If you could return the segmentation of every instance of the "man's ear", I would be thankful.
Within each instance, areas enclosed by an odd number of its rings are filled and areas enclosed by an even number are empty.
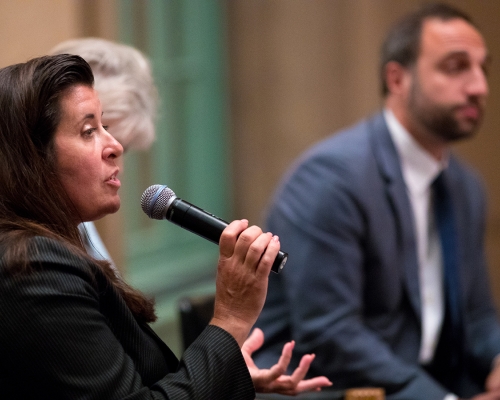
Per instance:
[[[386,64],[384,69],[386,84],[389,94],[396,95],[405,95],[407,92],[410,85],[410,81],[411,77],[408,69],[399,63],[395,61],[391,61]]]

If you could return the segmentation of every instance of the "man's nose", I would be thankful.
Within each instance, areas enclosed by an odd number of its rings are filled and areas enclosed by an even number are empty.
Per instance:
[[[471,71],[471,74],[467,83],[466,89],[468,93],[466,94],[473,96],[484,97],[488,95],[489,89],[487,78],[483,68],[478,66]]]

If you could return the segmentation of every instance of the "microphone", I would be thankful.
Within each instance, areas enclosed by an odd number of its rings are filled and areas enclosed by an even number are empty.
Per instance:
[[[204,238],[218,245],[223,230],[229,223],[197,207],[192,204],[177,197],[173,191],[165,185],[152,185],[143,192],[141,199],[141,205],[142,209],[150,218],[161,220],[166,219],[179,226]],[[279,273],[286,263],[288,256],[285,252],[279,251],[271,270],[276,273]]]

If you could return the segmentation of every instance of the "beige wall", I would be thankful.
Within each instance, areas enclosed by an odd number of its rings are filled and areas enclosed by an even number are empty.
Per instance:
[[[30,0],[8,1],[0,1],[0,67],[24,61],[30,58],[44,54],[49,48],[60,41],[77,35],[76,12],[76,3],[62,0],[58,1]]]
[[[232,130],[235,146],[234,165],[236,214],[260,223],[262,212],[280,178],[293,160],[310,144],[378,109],[380,105],[378,74],[378,50],[389,25],[398,17],[415,7],[421,1],[411,0],[227,0],[227,4],[231,92]],[[485,177],[490,201],[487,246],[496,297],[500,306],[500,180],[497,176],[500,169],[500,141],[497,136],[500,126],[500,70],[498,64],[500,57],[500,26],[497,19],[500,14],[500,2],[494,1],[450,0],[449,3],[457,5],[470,14],[482,29],[494,61],[490,76],[490,98],[486,118],[477,138],[461,145],[456,149]]]
[[[40,56],[44,54],[61,41],[71,38],[94,35],[110,39],[116,38],[116,9],[114,0],[0,0],[0,68],[14,63],[23,62],[33,57]]]
[[[230,95],[234,152],[235,216],[246,217],[253,222],[260,222],[261,214],[278,181],[293,159],[310,144],[376,110],[380,105],[377,76],[378,49],[390,22],[420,2],[413,0],[226,0],[231,91]],[[0,0],[0,67],[25,60],[43,54],[60,41],[80,36],[98,36],[110,39],[116,39],[116,0]],[[494,286],[500,305],[500,179],[496,178],[500,165],[500,141],[497,137],[500,124],[500,114],[495,110],[500,104],[500,75],[498,65],[500,57],[500,26],[497,22],[500,11],[500,2],[493,0],[454,0],[450,2],[468,11],[482,28],[494,61],[490,79],[491,89],[490,102],[485,122],[477,138],[461,145],[457,149],[484,176],[490,197],[490,208],[487,243]],[[99,227],[106,237],[116,239],[117,225],[112,219]],[[121,265],[120,240],[108,240],[107,244],[115,260]]]

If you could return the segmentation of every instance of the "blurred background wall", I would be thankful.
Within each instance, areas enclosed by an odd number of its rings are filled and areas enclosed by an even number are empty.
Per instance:
[[[379,109],[381,105],[378,76],[378,50],[389,25],[397,18],[422,2],[414,0],[215,0],[198,0],[216,2],[222,16],[221,28],[224,53],[224,87],[227,110],[230,174],[227,179],[231,204],[229,217],[247,218],[253,223],[261,224],[263,212],[280,178],[296,157],[311,144]],[[141,10],[158,1],[127,0],[0,0],[0,67],[42,55],[62,40],[86,36],[96,36],[120,41],[127,29],[120,16],[120,9],[126,2]],[[470,14],[483,31],[493,59],[490,77],[490,98],[483,126],[475,139],[458,145],[455,149],[484,176],[489,198],[487,249],[496,301],[500,307],[500,181],[497,176],[500,168],[500,114],[497,110],[500,104],[500,77],[498,63],[500,56],[500,27],[498,21],[500,2],[493,0],[448,0]],[[118,215],[106,219],[99,227],[117,264],[128,264],[124,242],[116,228],[125,217]],[[197,0],[185,0],[196,7]]]
[[[381,104],[378,74],[378,51],[389,26],[400,16],[423,3],[416,0],[250,0],[226,1],[227,13],[230,84],[231,92],[231,137],[234,143],[235,207],[238,215],[245,215],[259,222],[267,203],[280,178],[292,161],[309,145],[379,109]],[[500,71],[498,63],[500,56],[500,27],[497,20],[500,15],[500,2],[493,0],[451,0],[447,2],[468,12],[481,29],[493,59],[489,80],[490,94],[484,124],[475,139],[457,145],[456,150],[484,176],[489,196],[487,247],[491,273],[497,304],[500,305],[500,111]]]

